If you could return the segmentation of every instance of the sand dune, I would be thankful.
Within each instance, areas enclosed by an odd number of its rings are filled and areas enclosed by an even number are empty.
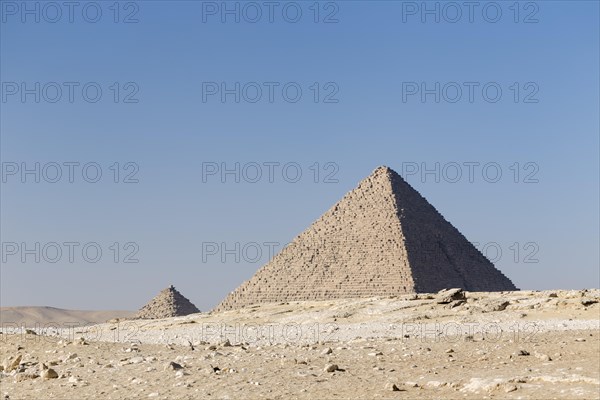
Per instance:
[[[41,325],[46,325],[51,323],[60,324],[69,324],[76,323],[82,325],[92,323],[101,323],[114,318],[123,318],[132,316],[135,312],[126,311],[104,310],[70,310],[44,306],[21,306],[19,307],[0,307],[0,322],[3,326],[14,323],[28,327],[35,327],[36,324]]]

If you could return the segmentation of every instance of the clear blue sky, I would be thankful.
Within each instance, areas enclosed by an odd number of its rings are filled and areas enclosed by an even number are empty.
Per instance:
[[[46,2],[2,2],[1,44],[1,154],[3,179],[1,190],[1,240],[3,244],[1,305],[44,305],[80,309],[136,309],[171,282],[204,311],[213,306],[268,260],[266,242],[287,243],[382,163],[399,172],[472,242],[477,242],[516,285],[524,289],[599,287],[599,2],[595,1],[488,2],[478,2],[472,11],[438,3],[439,15],[423,13],[422,2],[361,1],[319,2],[278,2],[271,11],[263,2],[239,4],[239,23],[227,10],[235,9],[236,2],[152,1],[120,2],[117,13],[112,1],[82,2],[74,10],[53,8]],[[233,255],[207,254],[208,241],[248,250],[237,264]],[[231,175],[202,175],[215,164],[232,169],[240,162],[240,183]],[[84,260],[81,249],[87,242],[90,261],[96,245],[103,250],[97,263]],[[434,169],[438,162],[440,175],[405,174],[414,167]],[[221,82],[231,91],[239,81],[239,104],[232,92],[221,98]],[[93,184],[82,178],[81,167],[88,163],[86,180],[93,181],[98,166],[103,175]],[[264,256],[253,262],[252,243],[260,243]],[[33,169],[40,162],[39,184],[34,173],[21,176],[22,167]],[[280,162],[270,183],[268,162]],[[135,251],[139,263],[124,263],[125,256]],[[468,163],[480,163],[470,183]],[[70,262],[66,242],[78,242]],[[262,178],[252,184],[257,164],[261,165]],[[294,184],[294,167],[301,167],[302,177]],[[35,263],[35,244],[40,243],[40,263]],[[455,179],[456,165],[461,166],[462,178]],[[498,166],[503,176],[493,184]],[[53,242],[58,243],[63,255],[58,257]],[[69,168],[74,168],[73,182],[69,183]],[[99,87],[103,97],[93,102]],[[63,175],[55,179],[57,163]],[[298,87],[303,95],[294,103]],[[320,172],[315,184],[315,162]],[[289,166],[284,178],[280,166]],[[427,2],[433,11],[437,2]]]

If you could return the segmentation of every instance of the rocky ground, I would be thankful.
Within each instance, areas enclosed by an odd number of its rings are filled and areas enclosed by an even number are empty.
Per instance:
[[[419,398],[532,398],[596,399],[600,397],[600,290],[488,293],[466,293],[451,291],[436,294],[380,299],[359,299],[262,305],[250,309],[212,314],[202,313],[185,317],[148,321],[115,320],[105,324],[73,329],[5,329],[0,337],[2,365],[0,375],[1,392],[7,399],[106,399],[155,398],[276,399]]]

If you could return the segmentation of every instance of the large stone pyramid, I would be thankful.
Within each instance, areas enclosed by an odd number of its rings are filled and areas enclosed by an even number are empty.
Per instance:
[[[250,279],[230,294],[216,307],[217,311],[240,308],[256,303],[395,295],[416,292],[436,292],[445,288],[461,288],[471,291],[501,291],[518,290],[515,286],[424,198],[389,167],[379,167],[307,229],[298,236]]]
[[[189,315],[187,314],[200,313],[199,309],[179,292],[171,285],[171,286],[163,290],[147,304],[138,311],[134,318],[145,319],[157,319]]]

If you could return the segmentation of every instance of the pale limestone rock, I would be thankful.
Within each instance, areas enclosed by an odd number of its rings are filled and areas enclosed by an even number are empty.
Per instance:
[[[58,377],[58,373],[53,369],[49,368],[43,364],[42,363],[42,368],[41,375],[42,379],[46,380],[53,379],[57,379]]]
[[[22,359],[22,355],[18,353],[18,355],[10,357],[9,357],[4,361],[3,366],[3,371],[5,372],[9,372],[17,368],[19,365]]]
[[[465,294],[461,288],[453,288],[451,289],[445,289],[438,292],[436,296],[436,302],[439,304],[445,304],[466,299]]]
[[[333,352],[331,348],[328,347],[323,350],[322,349],[321,355],[327,355],[332,353]]]

